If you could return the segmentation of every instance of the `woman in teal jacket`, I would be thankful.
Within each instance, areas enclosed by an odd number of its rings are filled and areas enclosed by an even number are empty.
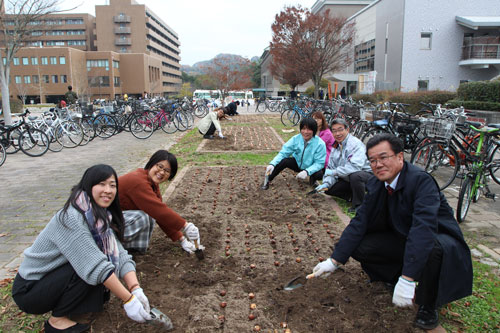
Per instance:
[[[262,189],[266,190],[269,188],[269,184],[280,172],[286,168],[292,169],[294,171],[298,172],[296,178],[301,179],[305,179],[309,175],[309,184],[314,185],[318,180],[322,179],[324,163],[326,158],[326,147],[324,141],[319,138],[316,134],[317,130],[317,122],[312,118],[303,118],[300,123],[300,134],[297,134],[284,144],[281,150],[273,160],[269,164],[266,169],[266,175],[269,180],[262,185]]]

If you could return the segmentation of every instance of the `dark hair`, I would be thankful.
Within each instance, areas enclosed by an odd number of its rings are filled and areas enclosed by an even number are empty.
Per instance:
[[[72,91],[70,90],[72,90],[72,86],[70,86],[72,85],[68,86],[68,90]]]
[[[320,119],[322,120],[322,124],[321,128],[318,129],[321,131],[322,131],[328,128],[328,123],[327,125],[326,119],[321,111],[316,111],[310,116],[313,118]]]
[[[238,101],[234,102],[238,105],[240,105],[240,101]]]
[[[333,125],[339,124],[344,126],[345,129],[349,129],[347,128],[349,127],[346,121],[342,118],[335,118],[332,122],[330,126],[331,127],[333,127]]]
[[[391,147],[391,149],[396,155],[404,150],[404,146],[402,141],[397,137],[392,134],[388,133],[381,133],[376,135],[369,139],[366,145],[366,153],[368,157],[368,151],[375,146],[385,141],[387,141]]]
[[[91,167],[86,170],[81,179],[80,182],[71,189],[71,193],[62,210],[62,213],[59,218],[61,223],[65,224],[63,220],[70,205],[79,211],[85,219],[85,215],[81,208],[75,203],[78,196],[82,191],[86,193],[90,199],[91,206],[95,217],[104,221],[115,231],[117,238],[121,241],[123,240],[124,224],[124,220],[119,201],[118,190],[118,177],[115,171],[111,166],[103,164],[99,164]],[[114,176],[116,180],[116,195],[111,205],[107,208],[100,207],[95,201],[92,194],[92,187],[107,179],[112,176]],[[108,212],[111,212],[112,217],[111,221],[108,220]]]
[[[310,117],[306,117],[301,120],[299,126],[299,127],[301,131],[304,127],[309,129],[313,131],[313,135],[314,137],[318,129],[316,121],[312,118]]]
[[[176,156],[166,150],[157,150],[151,157],[145,166],[144,169],[149,170],[153,167],[158,163],[162,161],[167,161],[170,165],[171,171],[168,179],[170,180],[174,178],[177,172],[178,166]]]

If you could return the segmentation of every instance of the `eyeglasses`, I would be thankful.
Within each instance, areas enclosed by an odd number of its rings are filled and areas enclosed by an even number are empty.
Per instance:
[[[156,164],[156,166],[158,169],[158,171],[162,171],[169,174],[171,173],[171,170],[170,169],[165,167],[161,164],[157,163],[159,164]]]
[[[396,156],[396,154],[392,154],[394,155],[386,155],[382,156],[377,159],[374,158],[370,159],[369,160],[370,165],[373,166],[377,165],[378,163],[385,164],[389,158]]]
[[[342,129],[335,129],[337,130],[332,129],[331,132],[334,134],[341,133],[345,131],[346,129],[344,128],[340,128]]]

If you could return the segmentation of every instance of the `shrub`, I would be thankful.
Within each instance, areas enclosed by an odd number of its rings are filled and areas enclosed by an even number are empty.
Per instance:
[[[11,114],[20,113],[24,112],[23,111],[23,104],[21,100],[17,99],[10,99],[10,106]],[[0,100],[0,109],[2,105],[2,100]],[[3,115],[3,110],[2,112],[2,117]]]
[[[500,111],[500,103],[495,102],[475,101],[467,101],[456,99],[447,102],[449,106],[454,108],[462,106],[466,109],[475,110],[481,110]]]
[[[468,101],[499,102],[500,102],[500,81],[496,80],[492,81],[488,81],[470,82],[460,84],[460,85],[457,91],[458,98],[459,100]]]

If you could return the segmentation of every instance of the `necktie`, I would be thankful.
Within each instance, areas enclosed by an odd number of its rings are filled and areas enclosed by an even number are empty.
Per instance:
[[[339,146],[339,142],[337,141],[335,141],[332,145],[333,148],[337,149]]]
[[[391,189],[393,188],[389,185],[387,185],[386,188],[389,195],[392,195],[394,193],[394,189]]]

